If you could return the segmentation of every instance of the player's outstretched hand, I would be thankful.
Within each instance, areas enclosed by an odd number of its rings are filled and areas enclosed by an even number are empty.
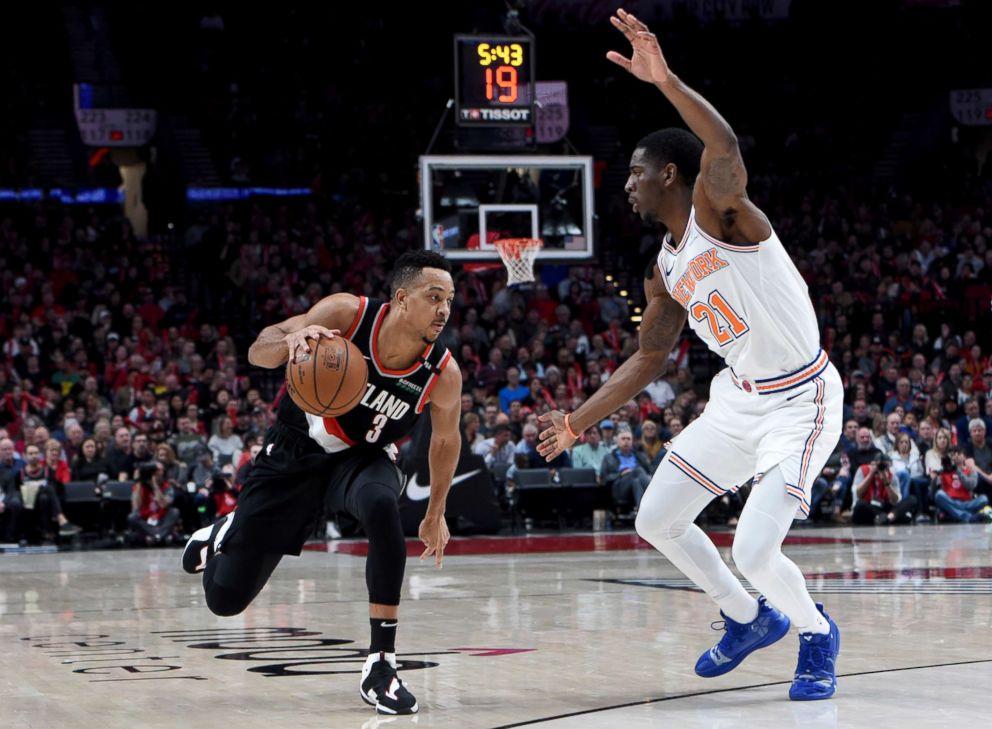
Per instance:
[[[539,434],[540,442],[537,449],[540,455],[544,456],[547,462],[551,461],[575,443],[576,439],[569,434],[565,421],[565,414],[558,410],[554,410],[538,417],[539,422],[551,425]]]
[[[290,362],[305,361],[309,358],[310,346],[307,339],[317,340],[321,337],[331,339],[341,333],[339,329],[329,329],[320,325],[310,325],[300,330],[286,335],[283,340],[287,346]]]
[[[422,561],[434,553],[437,568],[442,568],[444,550],[450,538],[450,534],[444,517],[434,517],[428,514],[422,521],[419,528],[419,538],[426,547],[420,558]]]
[[[655,35],[649,31],[647,26],[633,15],[619,8],[615,15],[610,18],[612,25],[623,33],[632,46],[632,53],[630,59],[615,51],[609,51],[606,58],[622,67],[640,80],[651,83],[662,83],[668,80],[671,73]]]

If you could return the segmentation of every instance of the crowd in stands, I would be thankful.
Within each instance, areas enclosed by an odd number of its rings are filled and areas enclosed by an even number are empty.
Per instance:
[[[138,241],[115,209],[67,208],[49,201],[8,209],[0,217],[0,450],[0,540],[51,540],[71,527],[60,502],[68,481],[135,482],[129,538],[138,543],[169,542],[232,507],[281,394],[281,372],[248,368],[243,354],[254,333],[266,324],[303,312],[323,295],[343,291],[383,297],[388,289],[388,261],[419,240],[412,215],[378,218],[360,208],[345,209],[328,200],[244,203],[207,210],[180,236]],[[814,488],[813,519],[864,522],[988,519],[992,477],[992,368],[989,301],[992,290],[992,213],[968,197],[928,205],[908,195],[867,199],[811,189],[795,208],[767,206],[775,226],[808,283],[827,349],[846,386],[844,435]],[[456,304],[444,338],[463,370],[465,444],[513,482],[513,469],[544,466],[536,451],[538,415],[552,408],[576,409],[636,350],[637,336],[630,314],[641,303],[630,268],[610,274],[597,266],[545,267],[532,291],[506,288],[502,272],[456,272]],[[669,442],[703,410],[717,361],[687,331],[665,370],[650,387],[594,429],[550,467],[591,466],[619,502],[637,503]],[[656,232],[629,225],[616,234],[633,249]],[[747,488],[723,500],[721,518],[733,521]],[[755,197],[772,196],[768,180],[757,176]]]

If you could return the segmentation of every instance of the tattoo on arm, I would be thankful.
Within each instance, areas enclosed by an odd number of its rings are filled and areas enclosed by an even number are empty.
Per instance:
[[[675,301],[670,299],[666,302],[660,302],[656,304],[660,310],[650,321],[645,321],[641,329],[639,341],[640,349],[647,353],[667,353],[671,351],[678,339],[686,321],[686,312]]]
[[[720,157],[711,160],[704,171],[706,188],[710,200],[717,200],[741,193],[745,189],[746,179],[744,175],[744,170],[739,158],[729,157]],[[724,210],[719,210],[720,215],[726,214]]]

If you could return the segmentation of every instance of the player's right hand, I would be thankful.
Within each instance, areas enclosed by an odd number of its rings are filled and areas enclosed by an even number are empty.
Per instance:
[[[329,329],[320,325],[310,325],[300,330],[287,334],[283,339],[287,346],[290,363],[309,359],[310,347],[307,339],[318,340],[321,336],[331,339],[341,333],[339,329]]]
[[[554,410],[537,417],[540,423],[550,423],[550,427],[541,432],[539,436],[540,443],[537,448],[540,455],[545,457],[546,461],[551,461],[574,444],[577,440],[569,434],[565,421],[565,414],[558,410]]]
[[[607,52],[607,58],[623,68],[642,81],[653,83],[664,83],[670,78],[671,72],[662,52],[655,34],[651,33],[646,25],[631,14],[619,8],[615,15],[610,18],[612,24],[623,33],[632,46],[632,56],[628,59],[616,51]]]

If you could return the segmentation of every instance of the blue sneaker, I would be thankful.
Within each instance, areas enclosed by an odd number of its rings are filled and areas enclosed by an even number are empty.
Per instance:
[[[721,612],[723,618],[725,634],[718,644],[702,655],[696,663],[695,670],[697,675],[708,678],[722,675],[734,669],[752,652],[770,645],[782,638],[789,631],[790,623],[788,617],[770,605],[764,597],[758,597],[758,616],[750,623],[736,623]]]
[[[836,691],[836,679],[835,666],[840,647],[839,631],[837,625],[825,612],[822,604],[817,603],[816,606],[831,627],[828,634],[803,633],[799,635],[800,647],[797,668],[789,694],[790,699],[797,701],[820,700],[830,698]]]

